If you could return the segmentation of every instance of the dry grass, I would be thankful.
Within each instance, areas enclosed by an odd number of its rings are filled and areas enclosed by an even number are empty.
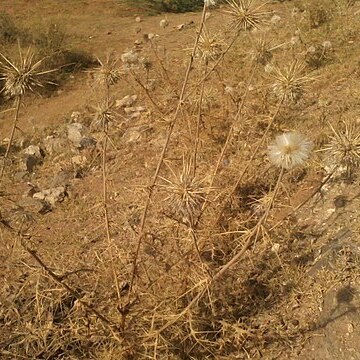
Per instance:
[[[92,73],[98,102],[94,123],[98,127],[98,147],[91,153],[81,152],[91,165],[85,178],[71,182],[71,196],[47,215],[33,214],[33,222],[17,204],[18,198],[1,194],[0,239],[4,245],[4,261],[1,270],[5,280],[0,294],[1,354],[4,358],[79,359],[221,359],[252,358],[289,359],[314,331],[320,331],[319,309],[328,290],[345,282],[357,281],[359,258],[351,246],[344,245],[325,266],[319,268],[317,255],[330,243],[332,222],[317,195],[325,185],[336,192],[340,186],[332,171],[320,180],[320,185],[307,197],[303,195],[312,185],[311,176],[322,171],[319,161],[307,161],[322,140],[328,144],[317,160],[329,159],[338,166],[348,167],[356,180],[359,155],[358,130],[354,123],[346,123],[343,128],[322,128],[318,118],[347,111],[338,103],[321,109],[312,98],[328,95],[322,88],[335,86],[341,89],[341,79],[335,85],[327,64],[318,68],[313,76],[306,64],[306,51],[288,44],[294,29],[285,16],[276,31],[266,27],[269,40],[255,33],[278,7],[291,13],[289,4],[266,5],[256,1],[228,0],[225,15],[215,11],[213,16],[223,16],[237,32],[232,38],[214,36],[214,24],[205,17],[205,7],[197,23],[195,40],[185,68],[172,66],[157,41],[147,41],[137,53],[128,51],[119,59],[113,53],[100,61]],[[6,71],[29,74],[20,87],[15,80],[7,84],[7,95],[20,97],[39,84],[40,65],[30,54],[16,66],[4,57]],[[125,85],[135,91],[147,111],[132,120],[114,106],[111,99],[122,96]],[[304,21],[301,30],[305,41],[321,35]],[[52,168],[46,163],[38,173],[39,178]],[[309,212],[324,229],[310,223]],[[269,65],[273,68],[270,79],[264,68]],[[116,126],[117,116],[123,116],[121,126]],[[10,186],[11,178],[5,177],[6,186]],[[58,156],[67,165],[69,159]]]

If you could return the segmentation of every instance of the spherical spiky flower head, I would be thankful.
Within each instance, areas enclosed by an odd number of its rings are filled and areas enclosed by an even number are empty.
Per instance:
[[[335,165],[340,166],[344,166],[346,169],[349,176],[352,170],[360,165],[360,130],[358,125],[353,121],[347,120],[349,121],[343,121],[342,124],[339,128],[334,128],[330,123],[329,125],[331,129],[333,134],[330,138],[330,142],[323,150],[328,152],[331,162]]]
[[[275,66],[273,68],[273,76],[275,81],[272,86],[274,92],[276,96],[286,102],[297,102],[305,92],[307,85],[315,79],[304,74],[305,64],[295,61],[288,66],[281,69]]]
[[[93,126],[100,126],[104,129],[110,122],[114,120],[116,116],[116,112],[114,110],[114,106],[115,102],[111,100],[105,100],[94,107],[95,111],[94,118]]]
[[[100,65],[99,67],[95,68],[93,72],[94,76],[95,83],[96,83],[102,86],[107,86],[113,85],[117,83],[121,77],[121,73],[120,69],[118,65],[119,59],[114,53],[108,53],[104,61],[97,59]]]
[[[184,162],[181,174],[177,174],[169,167],[174,179],[168,179],[161,177],[161,178],[166,184],[160,186],[164,188],[170,194],[166,199],[170,210],[173,214],[181,219],[185,223],[191,227],[194,223],[196,217],[199,213],[202,205],[205,199],[206,187],[203,186],[204,182],[197,179],[192,173],[192,166],[191,162]]]
[[[199,38],[198,51],[197,55],[200,59],[206,63],[216,60],[220,57],[223,51],[224,42],[215,34],[210,34],[204,26],[204,28]]]
[[[263,35],[262,35],[254,41],[252,49],[248,52],[253,60],[258,63],[265,66],[266,65],[272,60],[273,56],[272,52],[276,49],[282,45],[277,46],[273,46],[271,45],[271,41],[267,40],[265,36]]]
[[[313,146],[312,142],[305,138],[303,135],[296,132],[288,132],[277,136],[272,144],[268,147],[269,157],[271,162],[278,167],[285,169],[291,169],[297,166],[301,165],[307,160],[309,156]]]
[[[248,31],[246,30],[258,29],[262,26],[260,25],[265,22],[266,18],[271,12],[267,11],[263,11],[262,9],[265,4],[260,4],[260,6],[256,0],[227,0],[227,3],[229,6],[225,12],[231,16],[230,25],[231,27],[238,31],[243,30]]]
[[[4,80],[4,86],[2,90],[6,96],[13,97],[20,97],[29,91],[33,91],[37,87],[43,87],[45,82],[41,81],[41,76],[56,70],[43,71],[39,71],[44,59],[37,61],[35,59],[35,54],[30,47],[24,55],[19,46],[19,58],[16,60],[11,60],[1,53],[0,54],[0,80]]]

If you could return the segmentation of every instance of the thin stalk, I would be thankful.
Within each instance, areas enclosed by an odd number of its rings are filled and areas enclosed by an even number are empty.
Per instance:
[[[162,111],[160,107],[155,101],[151,95],[147,86],[143,84],[133,71],[130,71],[135,81],[145,92],[145,93],[150,101],[159,113],[162,113]]]
[[[223,212],[231,198],[238,188],[244,176],[258,152],[260,148],[265,140],[267,135],[277,116],[283,103],[284,99],[283,97],[278,103],[277,107],[264,133],[253,152],[248,161],[247,164],[238,178],[236,182],[233,186],[231,191],[225,199],[220,211],[216,219],[216,223],[218,223],[220,219]]]
[[[120,288],[119,284],[116,270],[113,258],[114,258],[113,253],[110,225],[108,207],[108,199],[107,176],[107,166],[106,162],[108,145],[109,138],[108,131],[108,124],[105,118],[103,125],[103,136],[104,134],[102,157],[102,169],[103,191],[103,203],[104,219],[106,235],[107,240],[110,252],[110,261],[114,279],[118,299],[120,302]],[[110,84],[106,81],[105,88],[105,100],[108,106],[110,100]]]
[[[237,33],[233,38],[229,45],[228,46],[221,55],[216,61],[210,69],[203,77],[203,78],[199,80],[191,91],[184,97],[183,101],[186,101],[194,92],[202,83],[208,79],[208,78],[217,67],[224,58],[226,54],[227,54],[234,44],[238,37],[239,33]]]
[[[268,217],[269,213],[273,206],[273,204],[278,193],[280,186],[284,173],[284,169],[282,168],[278,177],[278,179],[274,190],[273,195],[267,208],[265,212],[258,222],[254,227],[249,234],[246,234],[246,241],[241,250],[227,263],[213,276],[211,282],[213,282],[219,278],[229,269],[239,261],[239,260],[251,245],[254,235],[258,236],[259,231],[266,221]]]
[[[204,5],[201,18],[200,25],[195,41],[193,49],[186,72],[176,110],[172,119],[169,125],[166,138],[165,143],[161,152],[155,172],[153,177],[148,188],[148,194],[147,199],[145,203],[144,208],[141,219],[137,240],[137,244],[134,257],[130,283],[128,295],[130,297],[134,283],[137,267],[137,263],[144,233],[144,230],[149,208],[150,202],[151,201],[155,185],[158,178],[163,161],[169,145],[171,136],[173,132],[174,127],[178,119],[179,114],[183,104],[186,90],[192,66],[205,20],[206,6]]]
[[[171,87],[173,86],[172,82],[170,78],[167,70],[164,64],[163,59],[161,59],[158,53],[156,45],[153,40],[150,40],[151,48],[153,49],[155,56],[159,63],[163,73],[168,83]]]
[[[193,175],[194,177],[196,173],[197,161],[197,154],[199,141],[200,129],[200,125],[202,121],[202,106],[204,93],[205,85],[205,80],[201,85],[200,95],[198,111],[196,127],[195,141],[194,144],[193,165]],[[206,64],[204,70],[206,74],[207,65],[207,64]]]
[[[8,155],[13,141],[15,130],[16,129],[19,117],[19,114],[21,102],[21,96],[17,96],[15,100],[15,115],[9,141],[7,147],[3,160],[3,165],[1,170],[0,179],[3,177],[4,172]]]
[[[224,156],[228,146],[232,137],[234,126],[241,116],[241,113],[245,103],[245,101],[249,92],[249,87],[252,81],[257,67],[256,63],[252,66],[252,70],[245,90],[244,96],[243,96],[237,112],[228,132],[227,137],[225,143],[222,148],[219,156],[214,170],[211,176],[210,182],[209,189],[212,189],[216,175],[217,175],[219,168]],[[205,200],[202,206],[201,213],[199,217],[200,218],[206,207],[208,203],[208,196],[205,196]]]

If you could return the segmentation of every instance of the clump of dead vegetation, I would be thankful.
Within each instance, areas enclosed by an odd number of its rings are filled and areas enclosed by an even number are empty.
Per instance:
[[[88,193],[72,208],[70,203],[61,204],[68,216],[66,226],[59,220],[49,224],[56,238],[50,247],[37,234],[42,221],[38,214],[33,219],[9,197],[0,213],[1,237],[6,240],[5,284],[0,294],[1,350],[4,358],[75,359],[191,359],[279,358],[288,355],[315,330],[322,296],[333,284],[357,278],[359,259],[344,248],[336,259],[336,270],[313,270],[316,254],[323,244],[317,242],[322,233],[307,232],[307,220],[300,212],[305,205],[313,209],[319,204],[315,200],[324,187],[340,181],[336,176],[340,171],[346,179],[356,179],[360,156],[359,132],[354,118],[340,124],[340,114],[321,109],[325,121],[320,122],[314,94],[329,62],[323,61],[335,39],[327,37],[317,60],[309,57],[308,47],[318,29],[336,20],[336,10],[329,15],[323,7],[307,7],[307,11],[297,11],[296,16],[309,16],[298,22],[298,29],[287,23],[291,13],[290,5],[282,7],[290,12],[288,17],[272,20],[276,7],[254,0],[228,0],[224,13],[213,13],[227,20],[226,28],[216,32],[206,16],[209,4],[205,1],[181,80],[155,37],[148,37],[143,48],[125,49],[121,55],[111,52],[99,58],[90,75],[93,88],[91,94],[98,104],[91,107],[93,119],[89,121],[98,141],[90,156],[94,165]],[[46,74],[29,49],[26,54],[20,53],[19,65],[2,54],[0,73],[4,83],[4,92],[15,99],[14,124],[4,159],[8,158],[24,94],[40,84],[38,76]],[[130,85],[145,102],[144,108],[134,106],[135,97],[127,96],[117,103],[116,92],[122,84]],[[315,173],[322,176],[316,184],[310,180]]]

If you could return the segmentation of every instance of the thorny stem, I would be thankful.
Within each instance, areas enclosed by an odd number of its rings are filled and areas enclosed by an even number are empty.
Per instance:
[[[111,262],[113,273],[117,294],[119,301],[121,296],[120,293],[120,289],[114,262],[113,258],[112,243],[110,231],[110,226],[109,219],[107,202],[108,196],[107,185],[106,162],[107,153],[108,133],[108,124],[104,122],[103,127],[104,136],[103,145],[102,170],[103,190],[103,205],[104,215],[105,227],[108,244],[110,248],[110,252]],[[109,96],[109,91],[107,90],[106,96],[108,102]]]
[[[168,72],[165,66],[164,65],[163,61],[160,57],[158,53],[156,45],[154,41],[152,40],[150,40],[151,48],[153,49],[155,56],[158,61],[160,65],[164,75],[169,85],[172,87],[172,85],[173,85],[168,73]]]
[[[253,152],[247,163],[247,164],[238,178],[232,189],[224,201],[215,223],[218,223],[225,209],[231,198],[238,188],[245,174],[252,163],[253,160],[257,154],[265,139],[280,110],[284,100],[284,98],[282,98],[278,103],[277,107],[264,133]]]
[[[204,93],[205,85],[205,80],[201,85],[200,95],[198,111],[196,127],[195,141],[194,145],[193,164],[193,175],[194,177],[196,173],[197,159],[197,154],[199,141],[200,125],[202,121],[202,105]],[[205,68],[204,70],[206,74],[206,69],[207,67],[205,64]]]
[[[19,117],[19,113],[21,102],[21,96],[17,96],[15,100],[15,115],[9,141],[7,147],[3,160],[3,165],[1,170],[0,179],[3,177],[4,172],[6,164],[6,160],[8,156],[12,143],[15,131]]]
[[[149,91],[146,85],[144,85],[136,75],[136,74],[131,71],[130,71],[135,81],[145,92],[148,98],[153,105],[156,109],[158,111],[161,113],[162,113],[162,111],[159,106],[155,101],[152,96],[151,96]]]
[[[213,282],[219,278],[230,268],[238,262],[238,261],[250,246],[252,242],[253,237],[259,233],[259,231],[266,221],[268,217],[269,213],[273,206],[273,204],[278,193],[280,186],[284,173],[284,168],[282,168],[278,177],[278,179],[272,196],[268,206],[263,215],[259,220],[252,230],[245,237],[246,241],[241,250],[227,263],[212,277],[211,282]]]
[[[166,138],[165,143],[161,152],[155,172],[153,177],[148,188],[148,195],[145,203],[144,208],[141,219],[137,240],[137,244],[134,257],[131,277],[128,294],[130,300],[130,298],[134,283],[137,267],[137,263],[141,246],[145,225],[150,203],[153,193],[156,182],[167,150],[173,130],[178,118],[182,105],[183,105],[185,93],[197,48],[202,31],[205,19],[206,7],[204,3],[200,25],[195,41],[193,49],[186,72],[182,88],[176,110],[170,123],[168,129]]]
[[[229,45],[228,46],[217,60],[210,69],[203,77],[203,78],[199,80],[191,91],[184,97],[183,101],[186,101],[194,92],[198,87],[200,85],[208,79],[208,78],[217,67],[224,58],[226,54],[227,54],[234,44],[238,37],[239,33],[237,33],[233,38]]]
[[[263,226],[266,221],[275,199],[278,193],[280,186],[284,173],[284,169],[282,168],[279,175],[271,200],[265,212],[251,231],[244,236],[245,243],[239,252],[237,253],[209,279],[201,281],[198,287],[204,283],[209,287],[216,281],[220,278],[232,267],[239,261],[244,254],[249,248],[253,241],[254,237],[257,239],[262,226]],[[156,332],[159,334],[172,325],[188,312],[192,306],[196,304],[202,297],[205,293],[207,289],[202,289],[190,302],[182,312],[163,326]]]
[[[233,133],[234,125],[238,122],[248,94],[249,92],[249,87],[253,79],[257,67],[254,63],[245,91],[244,96],[243,96],[237,112],[228,132],[226,140],[223,146],[210,180],[209,191],[211,190],[216,176],[218,172],[219,168],[224,156],[231,139]],[[208,196],[205,196],[205,200],[202,206],[201,212],[197,221],[199,223],[200,218],[204,211],[208,203]]]

